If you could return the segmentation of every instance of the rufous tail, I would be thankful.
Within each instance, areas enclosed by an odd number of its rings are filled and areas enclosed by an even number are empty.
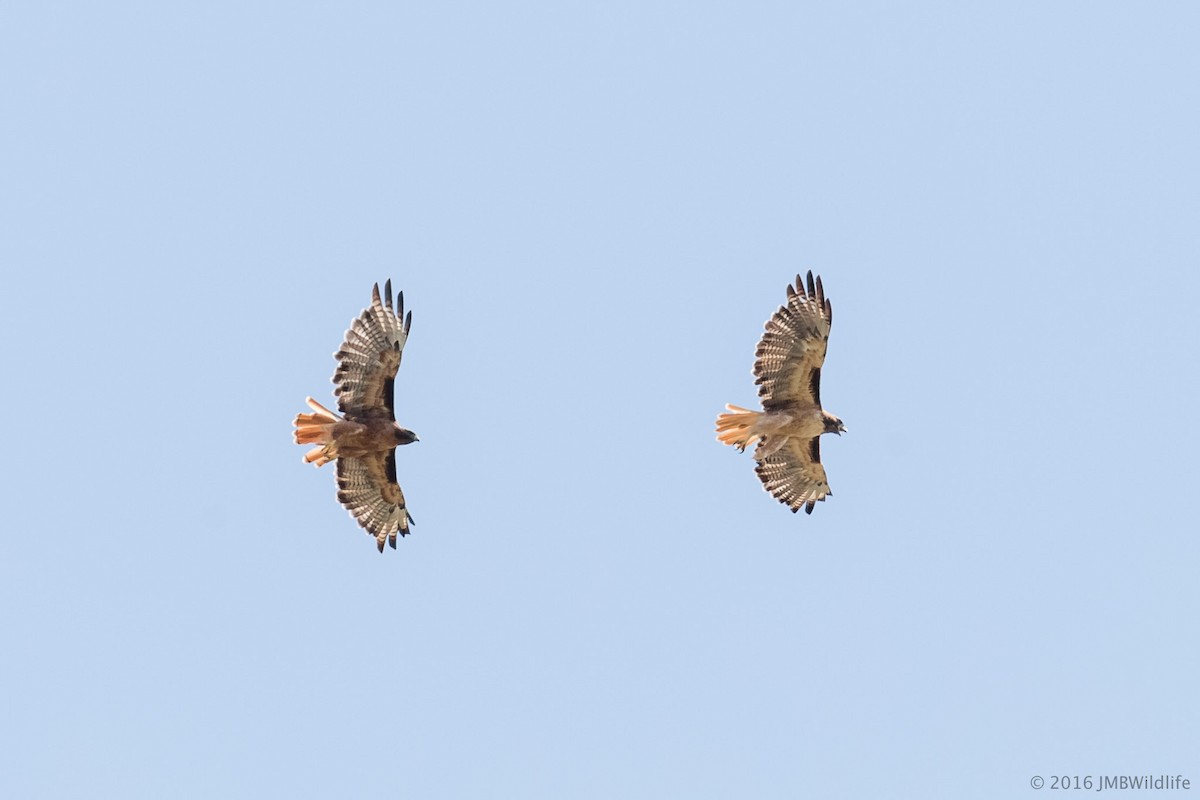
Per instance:
[[[300,444],[321,444],[304,455],[304,461],[319,467],[338,457],[337,448],[332,436],[332,427],[342,420],[340,416],[326,408],[309,396],[306,400],[308,406],[316,413],[299,413],[294,421],[295,431],[295,443]]]
[[[724,444],[736,447],[741,451],[762,437],[756,430],[757,423],[762,414],[758,412],[728,404],[726,408],[730,413],[723,413],[718,416],[716,423],[717,439]]]

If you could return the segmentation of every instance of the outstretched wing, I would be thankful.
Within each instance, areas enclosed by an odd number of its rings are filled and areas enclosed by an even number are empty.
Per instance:
[[[820,406],[820,370],[825,358],[831,320],[831,304],[824,296],[821,279],[809,271],[806,286],[798,274],[794,286],[788,285],[788,301],[766,323],[764,333],[757,348],[754,370],[763,407],[769,411],[795,406]]]
[[[382,301],[377,283],[373,288],[372,303],[351,324],[345,335],[345,340],[335,356],[339,364],[332,378],[340,412],[352,417],[385,417],[394,422],[394,381],[411,324],[411,312],[405,317],[402,291],[397,296],[397,308],[393,309],[391,283],[387,280]]]
[[[392,548],[396,548],[396,536],[406,536],[413,521],[406,507],[403,493],[396,479],[395,448],[385,454],[375,454],[362,458],[342,457],[337,460],[338,499],[365,530],[376,538],[379,551],[383,553],[385,538]]]
[[[779,449],[759,461],[756,467],[756,472],[768,492],[791,509],[794,514],[804,505],[806,513],[811,514],[816,502],[821,501],[832,494],[824,469],[820,462],[819,436],[806,440],[790,436]],[[764,444],[760,442],[758,449],[762,450]]]

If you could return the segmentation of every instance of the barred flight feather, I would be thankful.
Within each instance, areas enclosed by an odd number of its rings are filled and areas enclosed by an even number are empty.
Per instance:
[[[777,451],[759,461],[756,471],[766,490],[795,513],[803,506],[810,515],[817,501],[823,502],[826,496],[832,496],[824,468],[819,462],[819,439],[812,438],[811,453],[804,453],[805,444],[793,437]]]
[[[398,485],[378,481],[383,474],[384,467],[372,458],[339,458],[338,463],[338,499],[365,530],[377,540],[381,552],[385,539],[394,549],[397,533],[400,537],[408,535],[411,518],[406,509],[403,494]],[[384,497],[383,485],[392,490],[388,499]]]
[[[382,300],[377,283],[373,288],[371,305],[353,320],[344,337],[344,342],[334,356],[339,363],[333,377],[340,410],[349,415],[369,411],[369,416],[378,416],[380,407],[385,407],[394,420],[393,399],[386,390],[385,382],[394,377],[398,369],[411,324],[411,312],[404,316],[403,292],[399,293],[394,307],[390,280],[385,283],[385,290]]]
[[[825,357],[831,322],[831,303],[825,298],[820,278],[815,279],[809,271],[806,284],[798,275],[794,286],[789,285],[787,291],[788,299],[766,323],[764,333],[757,348],[754,372],[764,408],[785,408],[796,403],[820,405],[818,378],[814,379],[813,372],[820,370]]]

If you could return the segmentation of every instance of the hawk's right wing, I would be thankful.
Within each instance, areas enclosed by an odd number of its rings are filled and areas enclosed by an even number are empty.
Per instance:
[[[794,514],[804,505],[807,514],[812,514],[815,503],[832,494],[827,481],[826,472],[820,462],[819,436],[806,440],[790,436],[779,449],[758,462],[756,472],[768,492],[791,509]],[[757,449],[762,450],[764,444],[760,442]]]
[[[409,533],[409,526],[413,521],[406,508],[404,496],[396,477],[395,448],[384,454],[374,454],[365,458],[338,457],[337,464],[338,499],[365,530],[376,538],[379,551],[383,552],[385,540],[395,549],[397,534],[404,536]]]

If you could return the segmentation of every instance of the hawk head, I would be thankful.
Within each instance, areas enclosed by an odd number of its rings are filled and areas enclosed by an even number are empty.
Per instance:
[[[396,445],[404,445],[419,441],[415,433],[396,424],[393,429],[393,433]]]
[[[824,429],[823,433],[833,433],[839,435],[847,430],[841,420],[825,411],[823,414],[824,422]]]

